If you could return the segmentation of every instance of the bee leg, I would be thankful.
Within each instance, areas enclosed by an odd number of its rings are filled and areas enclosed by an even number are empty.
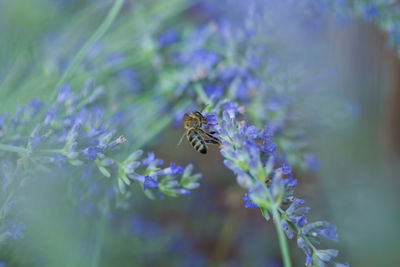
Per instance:
[[[208,135],[207,133],[207,135],[210,139],[207,140],[212,140],[220,144],[221,142],[219,139],[211,135]]]
[[[177,145],[177,147],[180,145],[183,139],[186,134],[186,132],[184,132],[179,141]]]
[[[201,118],[202,120],[206,120],[204,116],[198,111],[197,110],[193,112],[195,114]]]
[[[208,137],[213,140],[219,143],[221,143],[220,139],[219,139],[215,137],[210,134],[207,134]]]
[[[211,139],[219,143],[221,143],[221,141],[217,138],[213,136],[209,133],[204,131],[205,130],[199,129],[199,131],[200,131],[204,134],[206,135]]]
[[[218,145],[221,143],[214,140],[208,139],[203,140],[206,142],[204,143],[211,144],[218,144]]]

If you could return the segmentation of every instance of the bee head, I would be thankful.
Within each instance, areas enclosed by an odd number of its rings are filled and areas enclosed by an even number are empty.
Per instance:
[[[196,128],[201,127],[201,117],[200,117],[194,113],[189,114],[185,114],[184,119],[184,126],[186,129],[191,128]]]

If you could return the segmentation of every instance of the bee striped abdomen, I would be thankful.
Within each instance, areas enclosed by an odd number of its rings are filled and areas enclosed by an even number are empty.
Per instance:
[[[198,134],[196,130],[193,129],[188,131],[187,136],[188,139],[191,144],[195,149],[197,151],[201,153],[206,154],[207,152],[207,147],[205,143],[204,138],[200,135]]]

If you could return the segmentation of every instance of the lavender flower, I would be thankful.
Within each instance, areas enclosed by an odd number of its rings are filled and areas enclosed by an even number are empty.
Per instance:
[[[379,15],[379,10],[375,3],[370,3],[365,7],[364,14],[364,15],[366,19],[371,20],[377,18]]]
[[[102,87],[92,87],[93,83],[89,81],[82,91],[75,94],[67,84],[60,89],[56,102],[52,105],[34,105],[35,109],[48,110],[43,117],[39,111],[28,117],[21,116],[28,107],[21,108],[14,118],[2,117],[2,140],[9,140],[9,144],[0,147],[17,153],[5,153],[0,151],[0,157],[4,157],[3,168],[8,168],[3,174],[13,176],[14,183],[24,183],[29,177],[23,174],[25,168],[30,168],[29,164],[22,165],[19,155],[30,160],[44,172],[64,168],[75,168],[75,172],[82,172],[82,180],[80,184],[76,181],[77,188],[68,189],[77,194],[78,206],[81,212],[86,215],[100,215],[106,213],[110,218],[113,205],[122,202],[126,205],[129,195],[129,187],[133,182],[138,183],[148,197],[153,198],[157,195],[162,196],[166,195],[171,196],[186,195],[199,186],[200,174],[192,174],[192,165],[181,167],[172,162],[168,167],[162,167],[164,160],[156,158],[154,153],[149,152],[147,158],[142,158],[142,150],[135,151],[121,160],[124,145],[127,141],[126,137],[116,135],[117,129],[110,130],[111,125],[119,129],[123,128],[114,122],[110,125],[105,118],[104,109],[101,104],[104,91]],[[4,240],[8,237],[17,238],[23,238],[23,231],[25,227],[24,223],[12,224],[8,229],[2,220],[0,224],[0,235]],[[14,201],[23,201],[11,199],[13,193],[6,190],[11,177],[0,177],[5,183],[1,217],[7,218],[10,204]],[[32,131],[29,137],[15,133],[15,122],[24,131]],[[108,177],[106,181],[100,180],[98,175]],[[36,123],[31,130],[31,121]],[[115,193],[110,194],[110,190]]]
[[[179,41],[179,34],[177,31],[173,30],[169,30],[160,34],[157,39],[158,43],[159,46],[162,47],[168,46],[173,44]]]
[[[325,222],[308,223],[306,215],[311,209],[302,205],[306,202],[293,196],[293,188],[298,185],[297,179],[293,178],[292,169],[278,154],[272,153],[273,149],[265,149],[265,143],[268,147],[272,143],[270,139],[272,135],[268,131],[268,127],[260,130],[243,121],[237,122],[238,110],[238,105],[234,103],[227,103],[224,108],[219,123],[215,127],[223,143],[221,147],[221,153],[225,158],[224,164],[237,175],[239,185],[247,189],[248,193],[243,198],[246,208],[260,208],[265,218],[269,219],[272,215],[277,228],[281,228],[290,240],[297,236],[297,243],[306,255],[306,265],[317,264],[323,264],[329,262],[338,255],[338,251],[330,249],[326,250],[316,249],[315,244],[318,237],[325,237],[337,241],[336,228]],[[283,203],[290,203],[289,207],[285,210],[281,207]]]

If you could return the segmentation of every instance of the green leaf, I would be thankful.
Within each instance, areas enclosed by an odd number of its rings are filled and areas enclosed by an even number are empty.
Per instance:
[[[198,182],[192,182],[194,183],[185,184],[187,185],[182,185],[183,188],[191,190],[198,188],[200,185]]]
[[[68,161],[71,165],[75,166],[79,166],[83,165],[83,161],[75,159],[71,160],[73,159],[69,159]]]
[[[270,216],[268,210],[263,208],[260,208],[262,214],[267,221],[271,220],[270,219]]]
[[[180,182],[180,184],[184,187],[199,180],[201,178],[201,174],[195,174],[195,175],[187,177],[183,177]]]
[[[183,178],[181,179],[185,179],[187,177],[191,176],[192,170],[193,170],[193,166],[194,165],[191,164],[187,165],[182,175]]]
[[[119,165],[118,168],[118,176],[120,179],[121,180],[127,185],[130,185],[130,181],[127,176],[122,165]]]
[[[178,181],[169,179],[168,180],[164,179],[159,183],[159,186],[162,186],[163,188],[168,189],[174,188],[179,184]]]
[[[172,188],[165,188],[164,186],[160,185],[159,188],[160,191],[164,194],[171,197],[177,197],[178,195],[176,194],[174,189]]]
[[[109,178],[110,176],[111,178],[111,175],[109,171],[104,167],[102,166],[98,166],[99,169],[101,173],[105,176]]]
[[[155,197],[154,193],[150,190],[146,189],[145,191],[144,189],[144,194],[150,199],[154,200],[155,198]]]
[[[118,188],[122,195],[123,193],[123,196],[126,192],[126,187],[122,180],[118,179]]]
[[[125,159],[124,163],[129,163],[129,162],[137,160],[143,153],[143,151],[142,150],[138,150],[130,154],[126,160]]]

